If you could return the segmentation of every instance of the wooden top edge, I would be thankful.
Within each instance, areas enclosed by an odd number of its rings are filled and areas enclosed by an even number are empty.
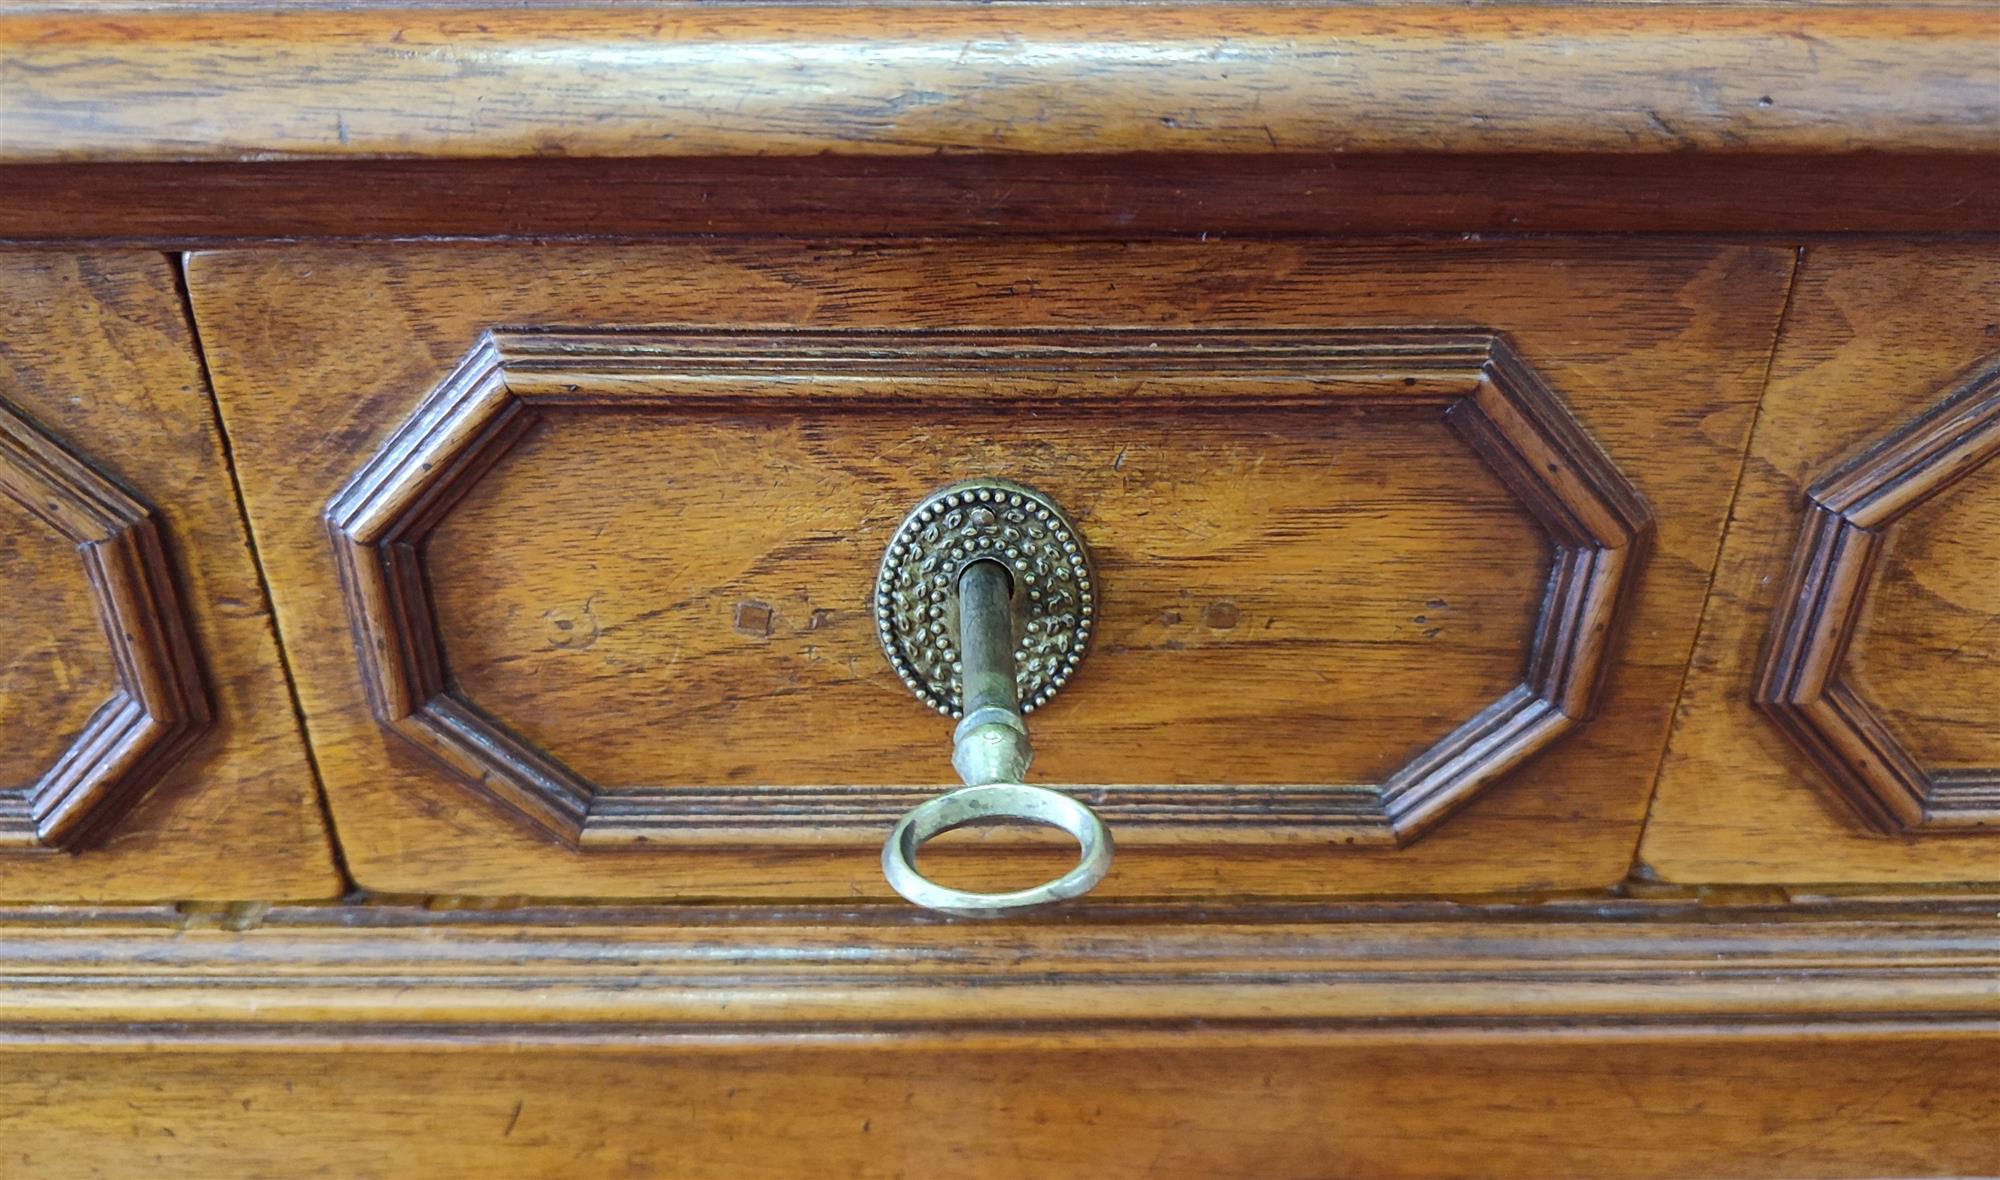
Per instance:
[[[260,6],[0,10],[0,163],[351,158],[691,157],[840,155],[1440,152],[1526,153],[2000,151],[2000,21],[1991,5],[1305,4],[1187,2],[1143,4],[652,5],[279,8]]]

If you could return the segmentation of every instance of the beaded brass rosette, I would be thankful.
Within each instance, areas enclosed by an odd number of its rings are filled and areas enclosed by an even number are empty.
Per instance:
[[[1024,486],[995,478],[954,484],[929,495],[908,514],[889,545],[876,582],[875,609],[879,635],[892,668],[917,697],[941,714],[961,715],[956,584],[966,566],[988,559],[1005,566],[1013,579],[1017,680],[1023,713],[1042,706],[1071,678],[1085,653],[1095,622],[1095,583],[1089,551],[1076,527],[1048,497]]]

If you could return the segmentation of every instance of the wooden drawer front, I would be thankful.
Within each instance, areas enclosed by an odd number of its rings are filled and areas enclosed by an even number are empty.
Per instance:
[[[0,603],[6,641],[0,660],[0,894],[44,901],[329,897],[341,890],[215,426],[168,257],[150,253],[62,256],[0,253]]]
[[[189,278],[313,739],[356,877],[375,889],[570,895],[881,896],[875,851],[893,816],[949,780],[948,725],[911,698],[882,657],[869,604],[876,564],[904,512],[930,489],[969,475],[1001,475],[1038,487],[1069,508],[1096,549],[1104,604],[1092,653],[1073,684],[1034,717],[1036,778],[1101,803],[1125,851],[1102,891],[1129,895],[1389,892],[1605,885],[1627,870],[1790,266],[1782,250],[1692,247],[1636,252],[1577,246],[1372,249],[1192,243],[1147,245],[783,245],[276,251],[197,255]],[[959,878],[988,883],[1046,869],[1065,853],[986,838],[953,849]]]
[[[1656,871],[1670,879],[1740,881],[1991,881],[1999,878],[2000,778],[2000,464],[1989,461],[2000,448],[2000,249],[1858,245],[1815,247],[1805,257],[1753,445],[1643,854]]]

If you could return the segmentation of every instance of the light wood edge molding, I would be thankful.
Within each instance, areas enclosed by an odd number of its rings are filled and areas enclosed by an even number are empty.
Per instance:
[[[2000,1034],[2000,925],[1987,905],[1812,903],[1736,914],[1687,903],[1597,902],[1472,910],[1440,904],[1314,912],[1307,908],[1198,912],[1085,909],[1062,921],[977,926],[873,910],[553,909],[439,912],[384,906],[276,909],[193,916],[170,911],[0,911],[0,1048],[105,1044],[511,1044],[567,1042],[633,1046],[676,1040],[718,1045],[784,1040],[856,1045],[909,1037],[966,1046],[982,1039],[1061,1041],[1316,1031],[1342,1037],[1458,1037],[1839,1031],[1848,1036],[1938,1028]]]
[[[181,613],[151,510],[67,452],[27,419],[0,401],[0,497],[12,500],[73,544],[95,602],[115,669],[113,691],[59,758],[32,784],[0,790],[0,850],[69,850],[100,835],[141,796],[208,726],[209,712],[185,620]]]
[[[2000,354],[1977,363],[1950,383],[1941,402],[1813,485],[1806,494],[1805,513],[1783,597],[1773,619],[1754,700],[1818,766],[1869,827],[1885,834],[1992,827],[2000,822],[2000,768],[1928,770],[1842,672],[1846,656],[1861,618],[1888,528],[1911,510],[1948,490],[2000,452],[2000,360]]]
[[[1972,151],[2000,149],[2000,28],[1988,8],[1881,5],[1716,6],[1159,3],[1145,4],[813,6],[743,5],[352,7],[280,11],[264,5],[145,10],[0,13],[0,163],[131,160],[260,160],[321,157],[662,157],[993,154],[1441,152],[1741,152]]]
[[[1010,332],[931,330],[648,330],[489,332],[325,509],[367,698],[377,718],[514,815],[569,846],[810,841],[820,845],[841,829],[867,843],[935,787],[669,787],[605,791],[517,736],[451,685],[421,556],[428,534],[549,408],[646,407],[665,412],[696,405],[800,404],[799,383],[810,382],[813,397],[850,403],[1037,396],[1039,375],[1144,373],[1146,381],[1116,382],[1096,402],[1211,399],[1216,385],[1245,381],[1255,390],[1232,403],[1360,404],[1442,418],[1543,526],[1552,548],[1550,575],[1520,683],[1378,784],[1172,787],[1127,784],[1078,787],[1130,844],[1164,828],[1224,843],[1312,838],[1353,844],[1404,845],[1592,715],[1623,599],[1653,532],[1646,503],[1503,337],[1484,331],[1365,329],[1207,331],[1126,329]],[[996,371],[1025,378],[996,393]]]

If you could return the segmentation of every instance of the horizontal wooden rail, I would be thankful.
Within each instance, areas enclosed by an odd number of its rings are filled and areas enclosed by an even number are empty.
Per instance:
[[[1101,907],[1066,921],[969,927],[883,907],[830,911],[550,909],[445,913],[391,907],[301,908],[191,916],[167,910],[0,913],[0,1048],[106,1041],[300,1043],[736,1040],[785,1039],[1158,1037],[1197,1029],[1253,1036],[1284,1030],[1337,1036],[1664,1035],[1707,1029],[2000,1032],[2000,924],[1989,907],[1807,906],[1720,914],[1680,903],[1556,904],[1528,909],[1416,906],[1207,914],[1207,922]]]
[[[803,5],[276,7],[253,4],[122,7],[0,6],[0,163],[349,157],[679,157],[836,155],[1407,152],[1554,153],[1973,151],[2000,149],[2000,22],[1982,6],[1845,4],[1766,7],[1666,4],[1321,5],[1256,3]]]

